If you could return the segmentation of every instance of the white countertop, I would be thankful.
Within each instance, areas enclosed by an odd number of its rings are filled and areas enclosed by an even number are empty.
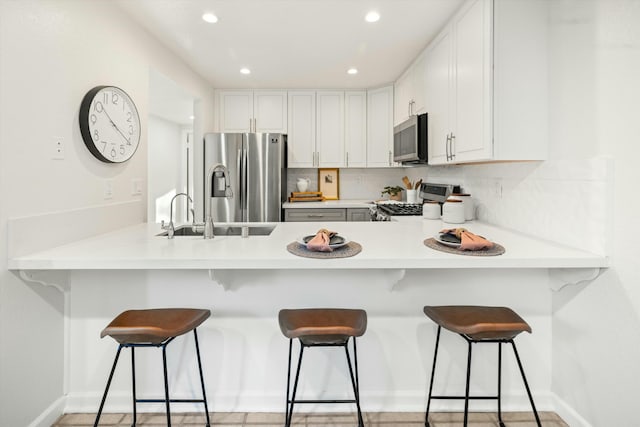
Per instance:
[[[341,269],[432,269],[455,268],[595,268],[608,266],[608,258],[551,242],[545,241],[477,222],[468,222],[463,226],[476,234],[480,234],[506,247],[506,253],[500,256],[482,257],[450,254],[430,249],[423,244],[423,240],[434,235],[443,228],[453,228],[439,220],[428,220],[421,217],[409,217],[397,222],[338,222],[324,223],[296,222],[278,223],[270,236],[251,236],[247,238],[236,236],[217,236],[209,241],[197,236],[190,237],[180,236],[171,239],[155,236],[161,232],[159,224],[141,224],[28,255],[10,259],[7,266],[12,270],[166,269],[316,269],[322,268]],[[312,259],[295,256],[287,251],[286,246],[301,236],[313,234],[320,228],[329,228],[362,245],[363,251],[352,258],[334,259]]]
[[[305,202],[286,202],[281,206],[285,209],[290,209],[311,208],[315,209],[320,208],[368,208],[374,205],[373,201],[369,200],[325,200],[327,201]]]

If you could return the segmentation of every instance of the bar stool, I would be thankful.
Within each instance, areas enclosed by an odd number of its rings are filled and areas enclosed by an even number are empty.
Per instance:
[[[425,426],[429,427],[428,417],[431,399],[465,399],[464,416],[464,426],[467,427],[469,399],[496,399],[498,403],[498,417],[500,426],[505,427],[501,414],[501,369],[502,343],[511,343],[537,424],[542,427],[516,347],[514,339],[518,334],[524,331],[531,333],[531,328],[516,312],[505,307],[469,306],[424,306],[424,313],[438,325],[431,378],[429,388],[429,395],[426,409]],[[441,327],[461,335],[468,342],[468,351],[465,396],[433,396],[432,392]],[[498,343],[498,385],[497,396],[470,396],[469,393],[472,346],[476,343]]]
[[[101,337],[110,336],[119,343],[118,348],[97,415],[94,426],[97,427],[121,350],[126,347],[131,348],[133,403],[133,411],[132,426],[136,426],[136,403],[165,403],[166,407],[167,425],[171,427],[170,402],[197,403],[203,403],[204,405],[207,427],[210,423],[201,362],[196,328],[211,316],[210,310],[202,309],[166,308],[164,309],[129,310],[118,315],[101,333]],[[177,337],[193,330],[203,399],[170,399],[167,374],[166,351],[167,345]],[[165,399],[136,399],[135,368],[135,355],[134,351],[136,347],[158,347],[162,348]]]
[[[289,349],[286,398],[285,427],[290,427],[292,419],[294,404],[309,403],[356,403],[359,427],[364,427],[360,406],[358,369],[356,339],[365,333],[367,324],[367,315],[364,310],[356,309],[336,309],[320,308],[318,309],[284,309],[279,312],[279,322],[280,328],[285,337],[289,338]],[[344,347],[355,399],[351,400],[296,400],[296,395],[303,354],[305,347]],[[292,351],[293,341],[296,337],[300,342],[300,350],[292,394],[290,399],[290,384]],[[353,355],[355,367],[352,367],[348,346],[348,340],[353,337]]]

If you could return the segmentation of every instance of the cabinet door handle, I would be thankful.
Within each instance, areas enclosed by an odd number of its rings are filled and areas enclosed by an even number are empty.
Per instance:
[[[325,216],[322,214],[308,214],[307,217],[310,218],[322,218]]]
[[[451,158],[452,160],[456,157],[455,152],[455,136],[452,132],[450,140],[451,142]]]
[[[445,146],[446,150],[446,160],[449,161],[450,159],[449,149],[450,139],[450,134],[448,133],[446,137],[446,142]]]
[[[392,166],[392,153],[393,152],[389,151],[388,162],[389,166]]]
[[[346,152],[346,167],[350,166],[349,165],[349,152]]]

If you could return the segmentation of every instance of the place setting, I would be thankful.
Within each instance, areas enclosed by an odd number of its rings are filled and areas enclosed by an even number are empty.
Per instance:
[[[432,249],[453,254],[473,256],[496,256],[504,254],[506,250],[503,246],[483,236],[477,235],[464,228],[454,228],[450,229],[444,229],[439,232],[433,237],[424,240],[424,245]]]
[[[294,255],[302,257],[322,259],[332,259],[352,257],[356,255],[362,251],[362,246],[358,243],[350,240],[347,236],[341,235],[337,232],[322,228],[315,233],[298,237],[296,241],[292,242],[287,245],[287,250]]]

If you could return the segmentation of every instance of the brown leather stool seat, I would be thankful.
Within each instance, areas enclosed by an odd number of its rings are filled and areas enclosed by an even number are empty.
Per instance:
[[[132,425],[136,426],[137,403],[165,403],[166,407],[167,425],[171,427],[170,402],[203,403],[206,417],[206,426],[210,425],[208,409],[197,334],[196,330],[212,313],[207,309],[179,308],[162,308],[156,309],[130,310],[123,312],[113,319],[101,333],[100,337],[110,336],[119,343],[118,348],[94,425],[98,426],[99,421],[118,360],[122,348],[130,348],[132,363],[133,412]],[[193,331],[203,399],[169,399],[169,391],[166,357],[166,347],[174,338]],[[136,399],[135,367],[135,347],[162,347],[165,399]]]
[[[475,340],[492,339],[510,339],[525,331],[531,333],[531,327],[519,315],[509,308],[505,307],[470,306],[424,306],[424,313],[437,324],[453,332],[465,335]]]
[[[170,338],[182,335],[195,329],[212,315],[210,310],[202,309],[176,308],[165,308],[163,309],[129,310],[118,315],[101,333],[100,337],[110,336],[119,343],[147,343],[158,344]]]
[[[502,344],[507,343],[511,344],[516,358],[537,424],[541,427],[539,418],[514,341],[515,337],[522,332],[531,332],[531,328],[524,319],[511,309],[506,307],[472,306],[425,306],[423,310],[426,315],[438,325],[431,378],[424,426],[429,427],[429,414],[431,399],[464,399],[465,403],[463,426],[467,426],[469,399],[496,399],[498,403],[498,418],[500,427],[504,427],[501,414],[501,372]],[[440,334],[442,327],[461,336],[468,342],[466,389],[464,396],[436,396],[432,395],[433,384],[436,366]],[[472,347],[475,343],[498,343],[498,390],[496,396],[470,396],[469,393]]]
[[[285,419],[285,427],[290,427],[295,403],[356,403],[359,427],[364,427],[360,404],[356,338],[365,334],[367,325],[367,316],[366,311],[358,309],[312,308],[310,309],[284,309],[279,312],[279,325],[283,335],[289,339],[289,354]],[[304,349],[308,347],[332,347],[339,346],[344,347],[355,398],[351,400],[296,400],[296,393]],[[290,388],[292,349],[294,339],[298,339],[300,343],[300,351],[293,389],[290,400]],[[352,366],[348,348],[348,342],[351,338],[353,342],[353,352],[355,368]]]

